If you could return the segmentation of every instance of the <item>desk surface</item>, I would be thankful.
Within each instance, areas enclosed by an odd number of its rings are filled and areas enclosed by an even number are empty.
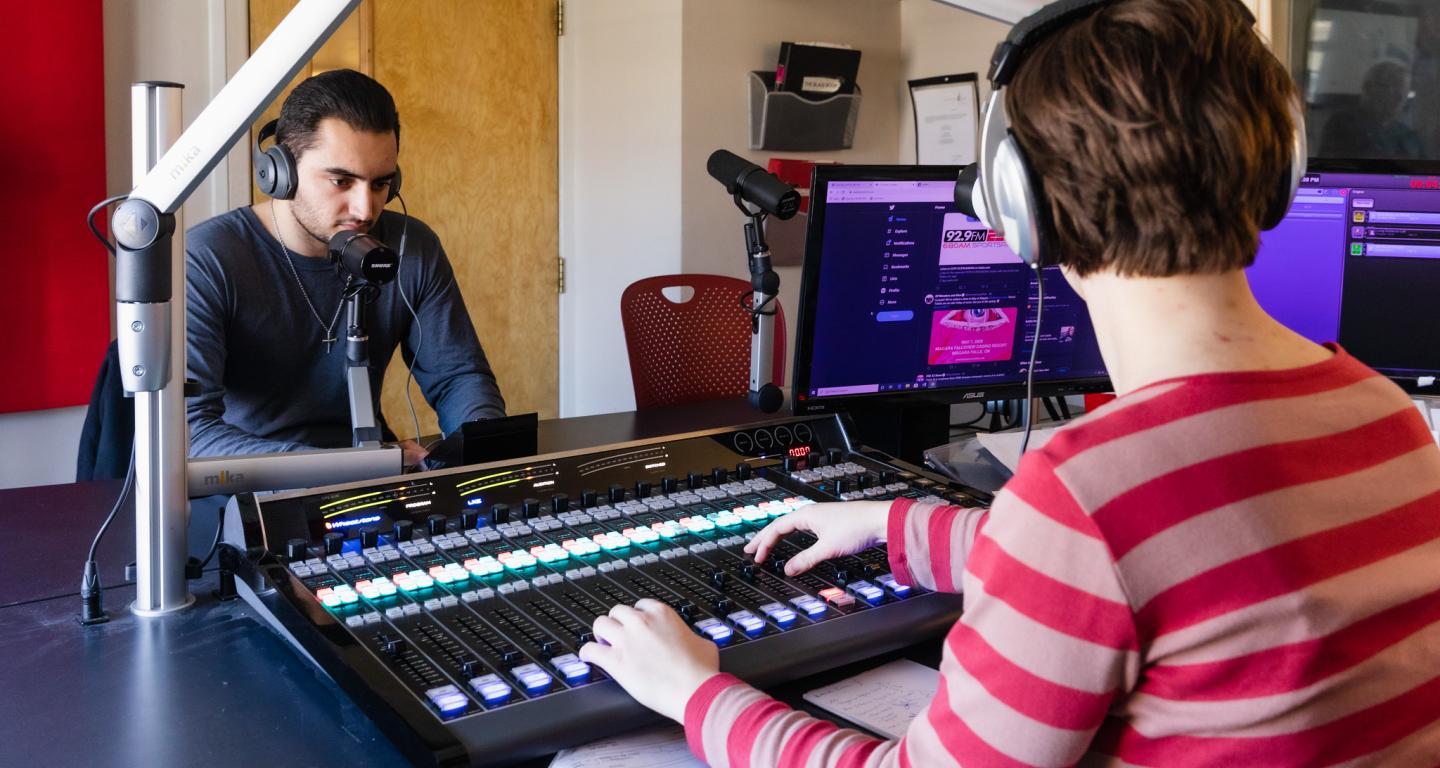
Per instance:
[[[402,757],[342,691],[261,623],[241,600],[221,604],[210,596],[215,576],[191,584],[198,605],[171,617],[141,622],[126,611],[134,586],[123,583],[123,565],[134,558],[134,516],[118,515],[99,552],[110,623],[83,629],[75,621],[80,567],[95,530],[112,507],[120,482],[96,482],[0,491],[0,564],[0,692],[0,754],[19,756],[36,765],[406,765]],[[737,400],[541,422],[540,450],[551,452],[757,421],[764,417]],[[197,514],[191,525],[191,552],[205,552],[214,533],[214,521]]]

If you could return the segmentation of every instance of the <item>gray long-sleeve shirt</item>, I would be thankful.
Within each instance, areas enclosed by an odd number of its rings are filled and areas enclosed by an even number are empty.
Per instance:
[[[279,244],[247,206],[203,222],[187,231],[187,375],[200,384],[201,394],[187,401],[191,457],[349,446],[352,442],[346,379],[346,317],[342,307],[332,334],[338,341],[328,355],[323,348],[324,331],[304,299]],[[383,375],[397,346],[413,364],[414,375],[427,401],[436,409],[442,432],[450,433],[466,421],[504,416],[504,403],[453,276],[452,268],[434,231],[412,217],[399,274],[367,308],[371,387],[377,410]],[[295,270],[321,317],[328,323],[341,302],[344,282],[328,260],[292,254]],[[398,251],[403,216],[385,211],[371,233]],[[420,319],[417,327],[397,288],[401,286]]]

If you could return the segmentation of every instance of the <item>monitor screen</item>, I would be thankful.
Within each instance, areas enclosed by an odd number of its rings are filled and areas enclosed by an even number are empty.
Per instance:
[[[957,168],[949,166],[818,166],[813,184],[795,361],[795,404],[800,411],[816,410],[859,398],[914,395],[951,401],[1022,396],[1035,324],[1036,284],[1033,274],[984,224],[955,210],[953,195]],[[1086,308],[1055,267],[1045,270],[1044,320],[1034,374],[1038,394],[1105,390],[1108,383]]]
[[[1440,177],[1398,170],[1378,171],[1376,161],[1359,164],[1312,161],[1290,213],[1279,227],[1264,234],[1256,261],[1249,271],[1250,284],[1262,306],[1285,325],[1317,342],[1338,341],[1348,352],[1366,364],[1413,387],[1419,378],[1440,374],[1440,326],[1427,312],[1440,292]]]
[[[952,401],[1021,397],[1034,326],[1036,281],[1000,238],[953,208],[953,167],[817,166],[808,232],[795,365],[795,404],[800,411],[818,410],[858,398],[910,395]],[[1414,162],[1402,168],[1379,161],[1312,161],[1288,215],[1276,229],[1262,234],[1259,253],[1246,275],[1261,306],[1280,322],[1317,343],[1337,341],[1353,356],[1416,392],[1426,392],[1440,372],[1440,325],[1427,311],[1440,293],[1440,165],[1426,165],[1438,175],[1418,174]],[[1038,396],[1104,390],[1109,384],[1085,306],[1055,268],[1047,268],[1045,312],[1035,375]]]

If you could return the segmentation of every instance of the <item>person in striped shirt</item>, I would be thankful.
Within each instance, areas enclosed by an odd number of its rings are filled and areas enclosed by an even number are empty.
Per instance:
[[[746,547],[761,561],[784,533],[811,530],[819,541],[785,568],[798,574],[819,560],[885,541],[896,578],[932,589],[964,592],[966,611],[945,639],[938,692],[901,740],[881,741],[796,712],[718,669],[716,649],[665,607],[651,601],[618,607],[593,625],[599,639],[581,649],[643,704],[683,724],[694,753],[713,766],[1440,765],[1440,455],[1425,424],[1401,390],[1335,346],[1315,346],[1268,317],[1255,302],[1243,272],[1257,251],[1259,223],[1288,160],[1295,89],[1238,4],[1213,0],[1119,0],[1050,36],[1029,52],[1005,97],[1016,138],[1046,189],[1065,275],[1086,302],[1119,399],[1067,426],[1027,455],[988,511],[894,501],[812,506],[775,521]]]

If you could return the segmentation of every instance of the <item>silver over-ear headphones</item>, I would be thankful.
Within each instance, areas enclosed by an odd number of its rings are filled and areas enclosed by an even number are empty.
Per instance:
[[[981,136],[979,162],[961,169],[954,194],[957,207],[1002,235],[1010,249],[1028,265],[1037,267],[1052,264],[1057,250],[1054,245],[1055,231],[1041,180],[1034,172],[1013,134],[1005,107],[1004,88],[1010,84],[1028,52],[1047,36],[1094,13],[1116,0],[1060,0],[1044,7],[1019,22],[995,51],[988,75],[991,91]],[[1295,129],[1289,166],[1277,181],[1276,189],[1262,221],[1263,230],[1277,227],[1287,213],[1306,168],[1307,152],[1302,106],[1297,100],[1291,107]],[[1253,22],[1249,9],[1236,1]]]

